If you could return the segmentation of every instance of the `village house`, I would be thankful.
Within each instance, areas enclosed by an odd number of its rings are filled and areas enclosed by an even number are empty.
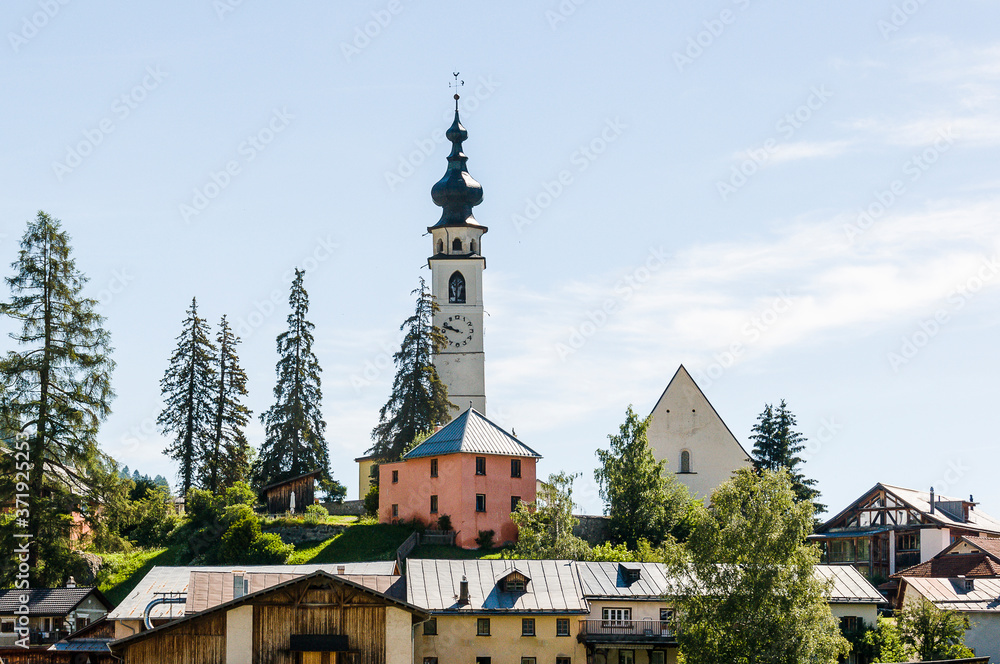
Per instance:
[[[0,590],[0,646],[14,645],[26,636],[31,646],[49,645],[103,617],[112,609],[112,605],[96,587],[78,587],[71,584],[65,587],[53,588],[12,589]],[[22,613],[22,605],[27,607],[26,618]]]
[[[447,515],[456,534],[456,545],[475,549],[480,532],[492,530],[497,544],[516,541],[516,527],[509,516],[519,502],[534,502],[536,487],[536,462],[541,456],[471,407],[402,457],[401,461],[379,465],[379,523],[392,523],[416,519],[425,524],[434,524],[442,515]]]
[[[263,497],[268,514],[304,513],[308,505],[315,504],[315,482],[322,475],[322,470],[316,470],[276,482],[261,488],[260,493]]]

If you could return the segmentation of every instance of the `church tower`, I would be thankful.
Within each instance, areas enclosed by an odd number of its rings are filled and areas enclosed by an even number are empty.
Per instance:
[[[471,209],[483,201],[483,187],[471,177],[466,167],[467,157],[461,149],[469,134],[460,122],[458,106],[459,95],[455,94],[455,119],[445,135],[452,144],[445,176],[432,187],[431,196],[434,203],[443,209],[440,221],[427,229],[432,238],[432,256],[427,260],[432,273],[432,293],[440,309],[434,321],[444,334],[447,344],[434,359],[435,368],[447,388],[450,401],[459,408],[453,414],[464,412],[470,405],[482,414],[486,414],[483,329],[483,298],[482,277],[485,264],[482,249],[482,237],[488,229],[477,222]]]

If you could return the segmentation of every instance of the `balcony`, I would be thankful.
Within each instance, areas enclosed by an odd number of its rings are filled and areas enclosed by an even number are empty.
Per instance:
[[[586,619],[579,621],[580,628],[577,639],[579,643],[588,644],[671,644],[676,643],[673,621],[645,620],[610,620]]]

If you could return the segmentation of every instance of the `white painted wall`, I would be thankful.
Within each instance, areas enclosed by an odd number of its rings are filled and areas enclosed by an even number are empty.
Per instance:
[[[1000,615],[993,613],[966,613],[972,626],[966,633],[965,644],[973,649],[977,657],[990,655],[992,663],[1000,661]]]
[[[243,664],[253,661],[253,605],[243,605],[226,611],[226,664]]]
[[[920,561],[923,562],[929,560],[949,546],[951,542],[950,530],[947,528],[939,529],[924,529],[920,531],[920,550],[921,554]]]

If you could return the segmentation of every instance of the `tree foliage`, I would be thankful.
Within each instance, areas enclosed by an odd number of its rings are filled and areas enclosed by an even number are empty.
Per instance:
[[[838,622],[832,615],[825,596],[825,586],[814,577],[814,568],[820,552],[805,541],[812,528],[812,507],[809,502],[797,501],[787,472],[740,470],[712,493],[710,508],[701,510],[686,544],[686,553],[669,560],[671,572],[676,579],[679,613],[678,640],[687,664],[731,663],[738,664],[790,664],[802,662],[836,662],[838,657],[846,654],[849,646],[840,633]]]
[[[878,617],[875,626],[864,633],[860,644],[854,648],[855,652],[872,662],[905,662],[910,660],[906,647],[899,632],[896,620],[882,617]]]
[[[799,455],[805,448],[805,436],[793,428],[798,424],[794,414],[789,410],[783,398],[778,407],[774,408],[771,404],[766,404],[764,410],[758,417],[758,422],[753,426],[750,438],[754,444],[752,454],[754,466],[759,470],[777,471],[787,470],[791,477],[796,498],[800,501],[807,500],[812,502],[816,513],[826,512],[826,507],[815,500],[821,493],[814,488],[817,482],[813,479],[807,479],[799,468],[803,461]]]
[[[240,364],[236,349],[241,340],[232,332],[225,315],[221,319],[216,341],[217,353],[215,359],[216,381],[212,397],[212,432],[207,447],[203,452],[203,461],[201,469],[202,485],[214,493],[239,481],[245,481],[249,474],[252,451],[244,432],[251,413],[250,409],[241,403],[241,399],[247,395],[247,376]]]
[[[389,399],[381,409],[379,422],[372,432],[373,446],[367,451],[383,463],[397,461],[419,438],[428,436],[436,426],[446,424],[450,419],[450,411],[455,408],[449,401],[445,384],[439,379],[432,357],[443,348],[446,342],[441,330],[433,325],[433,318],[439,307],[421,277],[419,285],[411,294],[417,296],[414,313],[399,328],[405,332],[401,347],[392,357],[397,369]]]
[[[691,503],[687,488],[665,473],[665,462],[656,460],[648,444],[647,431],[651,418],[640,419],[629,405],[625,421],[620,427],[619,435],[609,435],[610,450],[596,450],[601,465],[595,472],[601,495],[605,502],[605,511],[610,518],[610,532],[613,543],[622,543],[634,550],[640,539],[647,539],[654,547],[665,541],[684,520]]]
[[[276,344],[279,357],[276,367],[277,379],[273,392],[275,403],[260,416],[265,428],[265,438],[254,465],[253,474],[255,486],[259,488],[268,484],[304,474],[318,469],[324,471],[320,483],[328,493],[339,493],[344,488],[331,478],[327,444],[325,437],[326,424],[320,410],[322,398],[319,362],[312,349],[314,325],[307,319],[309,300],[303,284],[305,271],[296,269],[289,297],[290,313],[287,319],[288,329],[277,337]]]
[[[209,337],[209,324],[198,315],[196,298],[193,298],[167,369],[160,383],[164,406],[156,421],[163,432],[174,437],[163,453],[180,463],[180,492],[184,496],[198,479],[206,451],[212,448],[213,395],[217,378],[214,363],[216,350]]]
[[[938,609],[935,605],[922,597],[919,601],[907,603],[897,617],[900,636],[903,643],[911,649],[920,661],[957,659],[974,656],[972,651],[964,645],[965,632],[969,629],[969,622],[965,616],[955,611]]]
[[[586,542],[572,533],[579,520],[573,516],[572,486],[577,475],[561,472],[550,475],[547,482],[543,482],[534,502],[530,503],[521,502],[510,516],[518,528],[518,537],[514,552],[515,557],[529,559],[587,559],[588,547]]]
[[[30,503],[25,513],[15,512],[7,516],[24,521],[5,520],[1,533],[4,549],[3,580],[10,583],[14,572],[7,559],[15,549],[14,529],[32,536],[28,557],[31,585],[58,585],[64,581],[70,564],[69,537],[74,512],[87,508],[105,475],[92,472],[106,462],[96,443],[99,426],[109,413],[113,396],[110,336],[103,326],[104,318],[96,312],[97,302],[81,294],[88,279],[77,269],[68,234],[62,230],[61,222],[40,211],[23,234],[17,259],[12,264],[14,276],[5,278],[11,292],[10,301],[0,303],[0,313],[11,320],[16,329],[9,334],[18,349],[7,351],[0,361],[0,428],[11,437],[9,454],[3,455],[0,488],[6,496],[20,495]]]

